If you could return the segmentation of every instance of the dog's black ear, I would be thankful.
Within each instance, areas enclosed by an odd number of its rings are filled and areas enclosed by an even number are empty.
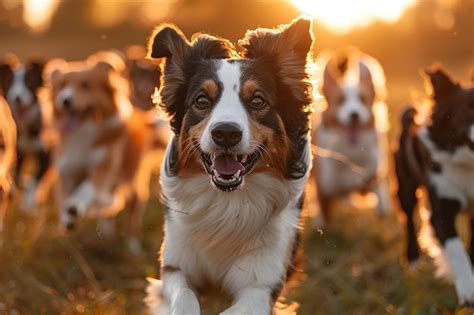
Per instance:
[[[305,84],[308,80],[309,75],[306,71],[306,67],[307,57],[313,43],[312,24],[310,20],[303,18],[298,18],[289,24],[281,26],[275,29],[259,29],[248,31],[246,35],[239,43],[244,48],[243,55],[248,58],[262,58],[270,60],[274,63],[277,69],[277,75],[281,78],[282,82],[292,89],[295,97],[303,102],[308,101],[308,92],[311,87]]]
[[[43,75],[45,66],[45,62],[43,60],[37,59],[31,59],[25,64],[26,72],[26,82],[31,89],[36,90],[40,87],[43,86],[44,80]]]
[[[289,24],[280,26],[279,28],[273,29],[259,29],[248,31],[245,37],[240,41],[240,45],[244,48],[244,55],[249,58],[256,58],[264,56],[273,56],[281,59],[285,58],[285,55],[292,54],[304,59],[305,60],[308,53],[311,48],[313,41],[312,28],[312,24],[310,20],[303,18],[297,18]]]
[[[19,64],[19,60],[18,59],[15,55],[11,54],[7,54],[4,59],[5,60],[0,61],[0,94],[2,93],[6,93],[6,90],[8,86],[12,83],[13,79],[13,69]]]
[[[185,36],[180,29],[174,26],[166,24],[157,27],[150,38],[148,45],[148,56],[152,58],[169,58],[173,59],[177,63],[181,63],[187,53],[191,47],[188,41]]]
[[[429,80],[431,93],[434,99],[439,100],[453,93],[457,90],[460,89],[460,85],[452,79],[446,70],[440,65],[435,65],[430,68],[424,71],[427,76]]]

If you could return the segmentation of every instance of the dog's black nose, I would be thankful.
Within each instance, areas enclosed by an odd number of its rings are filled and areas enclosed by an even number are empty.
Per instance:
[[[352,112],[354,113],[351,113],[350,118],[350,122],[352,125],[356,125],[360,122],[359,121],[360,118],[358,113]]]
[[[66,224],[66,227],[67,231],[71,232],[72,231],[75,229],[75,224],[71,222],[70,222]]]
[[[65,99],[64,97],[63,104],[64,108],[69,109],[71,107],[72,103],[72,99],[70,97],[66,97]]]
[[[242,137],[242,132],[240,128],[237,124],[233,123],[219,123],[212,129],[211,134],[213,139],[216,144],[223,147],[228,148],[232,147],[236,145],[241,141]]]
[[[21,99],[20,96],[16,96],[14,101],[15,101],[16,104],[20,104],[21,103]]]

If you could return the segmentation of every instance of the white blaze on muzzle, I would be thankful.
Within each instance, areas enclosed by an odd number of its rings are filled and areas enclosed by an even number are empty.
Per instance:
[[[218,70],[217,75],[222,85],[222,89],[220,98],[210,114],[209,120],[200,140],[201,149],[207,153],[212,153],[220,149],[217,144],[213,141],[212,135],[212,131],[218,124],[229,123],[239,127],[242,132],[242,138],[239,144],[237,144],[232,150],[237,153],[249,153],[250,147],[249,121],[246,110],[241,102],[239,95],[240,88],[241,72],[240,64],[237,62],[230,62],[227,60],[218,61],[220,65]]]

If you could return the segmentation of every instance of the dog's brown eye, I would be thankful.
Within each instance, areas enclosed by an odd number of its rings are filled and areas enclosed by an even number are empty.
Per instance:
[[[253,109],[260,110],[264,108],[266,104],[264,99],[258,95],[251,100],[251,106]]]
[[[84,90],[89,90],[90,88],[90,84],[86,81],[84,81],[80,83],[80,88]]]
[[[195,103],[195,106],[199,109],[205,109],[209,107],[211,103],[210,99],[207,97],[203,95],[201,95],[196,99]]]

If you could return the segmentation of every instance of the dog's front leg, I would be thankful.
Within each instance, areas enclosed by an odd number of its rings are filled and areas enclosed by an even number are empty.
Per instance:
[[[179,269],[172,267],[168,267],[164,266],[162,269],[163,293],[164,298],[170,310],[170,315],[200,315],[200,308],[198,300],[195,294],[188,284],[184,273]]]
[[[249,287],[239,291],[236,302],[228,309],[221,313],[221,315],[268,315],[272,314],[272,304],[271,289],[266,287]]]

